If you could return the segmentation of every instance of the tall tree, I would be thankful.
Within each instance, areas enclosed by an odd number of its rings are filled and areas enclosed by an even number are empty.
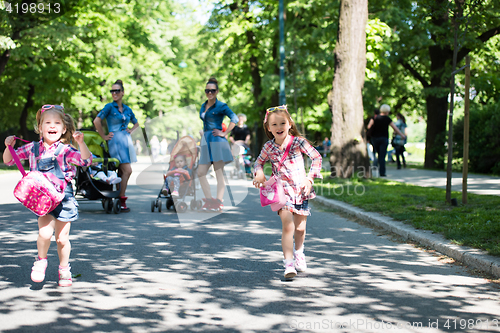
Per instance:
[[[500,3],[495,0],[457,0],[453,1],[441,0],[424,0],[416,2],[408,0],[397,0],[396,4],[392,1],[377,1],[371,8],[381,19],[394,29],[394,33],[399,36],[392,45],[389,55],[390,62],[403,69],[405,74],[412,77],[420,83],[425,101],[427,121],[425,167],[430,168],[443,168],[444,164],[446,133],[446,122],[448,110],[448,96],[450,92],[450,81],[452,69],[454,25],[457,20],[460,33],[460,48],[457,59],[458,64],[471,52],[477,52],[485,47],[485,43],[500,32],[500,20],[497,14],[500,9]],[[384,91],[384,97],[393,98],[388,91]],[[394,81],[393,76],[386,79]]]
[[[331,154],[330,158],[331,168],[331,176],[336,177],[348,178],[355,174],[370,177],[369,162],[366,146],[363,119],[363,111],[362,90],[365,78],[366,58],[366,25],[368,17],[368,0],[341,0],[340,7],[338,38],[335,50],[335,70],[332,90],[328,97],[332,112],[332,121]]]

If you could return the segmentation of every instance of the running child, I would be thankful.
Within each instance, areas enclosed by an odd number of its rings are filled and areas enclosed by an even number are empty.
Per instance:
[[[76,171],[75,165],[82,166],[90,166],[92,161],[91,153],[85,143],[83,133],[76,131],[72,117],[64,112],[64,108],[59,105],[45,105],[36,113],[36,123],[35,132],[40,135],[40,141],[29,143],[15,150],[21,161],[29,159],[30,171],[39,170],[48,170],[56,176],[65,190],[65,198],[54,210],[47,214],[38,218],[39,232],[37,242],[38,256],[32,267],[31,278],[35,283],[44,281],[47,264],[47,255],[54,232],[57,245],[57,250],[59,258],[59,286],[72,286],[72,280],[69,261],[71,249],[69,238],[71,222],[76,221],[78,217],[78,205],[73,195],[71,180],[75,177]],[[11,165],[15,164],[9,149],[4,149],[3,160],[6,165]],[[5,138],[5,145],[14,147],[16,139],[15,135]],[[80,152],[70,144],[73,138],[78,144]]]
[[[321,171],[322,158],[320,153],[300,134],[294,122],[288,113],[286,105],[267,109],[264,121],[264,127],[267,137],[272,140],[265,143],[254,165],[255,171],[254,186],[260,188],[266,180],[263,170],[263,166],[267,161],[271,162],[273,174],[281,178],[287,200],[285,206],[278,213],[282,222],[282,246],[285,268],[284,277],[288,279],[297,276],[297,271],[304,272],[307,267],[304,252],[304,245],[306,230],[306,222],[310,212],[307,201],[316,197],[313,187],[313,178],[322,178]],[[303,153],[308,155],[312,162],[309,172],[306,176]],[[289,152],[280,169],[278,170],[279,163],[284,154],[289,143],[291,143]]]

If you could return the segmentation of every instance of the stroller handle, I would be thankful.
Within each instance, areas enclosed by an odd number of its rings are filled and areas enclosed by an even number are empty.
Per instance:
[[[117,163],[116,165],[117,167],[120,163],[120,161],[116,158],[107,158],[95,157],[97,158],[93,158],[92,161],[94,163],[102,163],[106,161],[109,163],[113,162]]]

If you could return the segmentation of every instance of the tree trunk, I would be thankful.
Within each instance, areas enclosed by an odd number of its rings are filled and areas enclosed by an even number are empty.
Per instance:
[[[364,83],[366,63],[366,34],[365,29],[368,16],[368,0],[341,0],[340,7],[338,38],[335,50],[335,71],[332,90],[329,95],[329,102],[332,112],[332,124],[331,153],[330,160],[332,177],[350,178],[355,175],[359,177],[371,177],[364,127],[363,114],[362,90]]]

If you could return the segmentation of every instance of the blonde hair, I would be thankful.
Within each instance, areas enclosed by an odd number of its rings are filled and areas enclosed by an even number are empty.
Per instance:
[[[41,108],[37,111],[36,116],[36,123],[34,127],[35,133],[39,134],[42,139],[42,133],[40,132],[40,128],[43,121],[44,116],[49,112],[57,114],[63,122],[65,129],[65,133],[61,135],[60,141],[64,143],[64,144],[68,144],[73,145],[73,134],[76,130],[73,119],[70,115],[63,112],[64,111],[56,108],[44,109]]]
[[[269,139],[273,139],[274,135],[269,131],[268,127],[268,123],[270,118],[272,114],[279,114],[277,113],[284,115],[287,119],[291,126],[291,127],[288,134],[293,136],[305,138],[299,131],[295,123],[288,112],[284,110],[280,110],[278,109],[274,111],[273,111],[268,114],[267,118],[263,124],[264,125],[264,129],[266,134]]]

